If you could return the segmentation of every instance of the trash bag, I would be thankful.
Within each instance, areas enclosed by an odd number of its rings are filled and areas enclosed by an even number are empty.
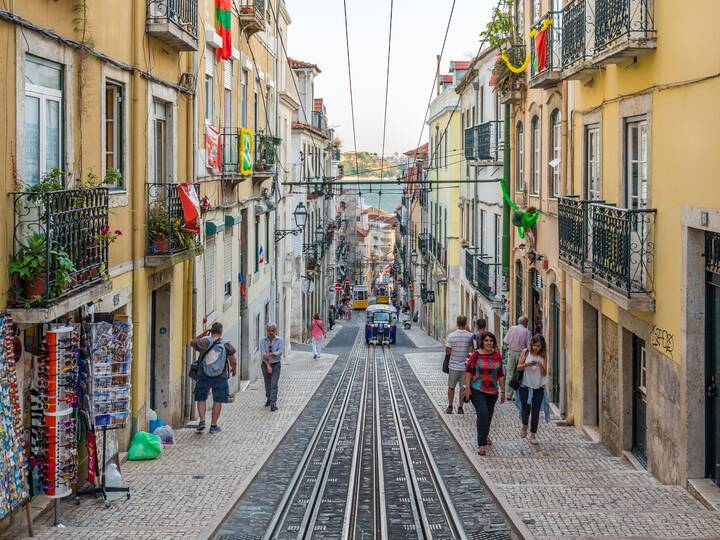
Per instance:
[[[164,425],[154,430],[153,434],[160,437],[162,444],[174,444],[174,433],[172,428],[168,425]]]
[[[165,425],[164,421],[162,419],[154,410],[150,409],[149,414],[149,432],[154,433],[156,429]]]
[[[139,431],[133,436],[128,453],[128,459],[132,461],[149,460],[157,458],[162,452],[162,443],[160,437],[151,433]]]
[[[105,474],[105,483],[107,487],[116,487],[118,488],[123,487],[123,483],[120,471],[115,463],[110,463],[107,467]],[[107,493],[107,501],[117,500],[126,497],[125,492],[117,492],[111,491]]]

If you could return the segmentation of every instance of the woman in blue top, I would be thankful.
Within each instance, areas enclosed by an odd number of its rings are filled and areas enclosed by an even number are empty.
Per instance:
[[[518,370],[523,372],[522,382],[519,392],[522,407],[521,412],[522,423],[521,434],[522,439],[527,436],[528,428],[528,421],[530,421],[530,428],[529,443],[537,444],[536,436],[539,422],[539,417],[544,397],[547,371],[547,348],[545,339],[540,333],[531,338],[529,348],[522,351],[517,368]]]

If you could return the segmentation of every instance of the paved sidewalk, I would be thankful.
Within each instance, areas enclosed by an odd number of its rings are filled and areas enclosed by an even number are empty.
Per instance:
[[[71,497],[61,502],[61,521],[67,528],[52,528],[52,512],[48,513],[35,524],[35,539],[161,539],[207,537],[208,531],[228,512],[300,414],[337,357],[325,353],[320,360],[312,360],[312,353],[293,351],[283,364],[277,413],[272,413],[264,407],[264,388],[262,379],[255,381],[243,392],[236,394],[234,402],[224,406],[220,424],[223,430],[220,434],[197,433],[192,429],[176,430],[176,445],[165,447],[161,458],[147,462],[127,462],[121,467],[124,482],[131,487],[131,499],[114,501],[109,509],[105,509],[101,500],[83,498],[79,507],[75,506]],[[16,530],[5,532],[2,538],[25,538],[17,534],[25,534],[23,519]]]
[[[416,348],[428,348],[444,346],[444,343],[436,340],[425,332],[417,323],[414,322],[410,330],[401,329],[414,344]]]
[[[635,470],[624,458],[613,457],[602,445],[591,442],[579,428],[560,426],[553,422],[546,424],[542,418],[538,436],[540,444],[535,447],[519,437],[520,423],[514,403],[498,404],[491,431],[493,443],[485,457],[477,455],[475,417],[472,405],[465,407],[466,415],[448,415],[443,411],[447,406],[447,377],[438,369],[437,354],[419,353],[405,356],[447,425],[521,534],[527,538],[720,538],[720,513],[708,510],[682,487],[663,485],[647,472]]]

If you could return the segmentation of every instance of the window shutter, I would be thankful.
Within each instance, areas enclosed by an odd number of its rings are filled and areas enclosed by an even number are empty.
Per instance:
[[[224,272],[225,292],[225,296],[232,296],[232,234],[230,229],[226,228],[224,232],[224,250],[223,254],[224,260]]]
[[[216,248],[214,240],[208,240],[205,251],[205,291],[206,297],[205,301],[206,313],[208,317],[215,313],[216,297],[216,279],[215,275],[216,263]]]
[[[205,57],[206,63],[206,74],[211,76],[215,76],[215,62],[216,62],[215,58],[214,49],[212,50],[208,50]]]
[[[232,89],[232,75],[233,77],[232,61],[228,60],[223,61],[224,67],[224,80],[225,88]]]

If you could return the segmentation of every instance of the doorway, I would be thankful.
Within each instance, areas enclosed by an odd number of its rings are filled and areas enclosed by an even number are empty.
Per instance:
[[[552,386],[551,397],[553,403],[558,406],[560,405],[560,382],[561,378],[560,367],[560,301],[557,287],[553,285],[550,290],[551,292],[551,303],[552,307],[551,314],[551,328],[552,334],[551,353],[552,357],[551,370],[551,381]]]
[[[543,309],[542,305],[543,291],[543,278],[537,270],[532,270],[531,275],[531,331],[533,335],[543,334]]]
[[[149,406],[153,410],[168,423],[172,422],[170,396],[171,364],[171,347],[170,326],[171,304],[171,284],[166,284],[152,292],[151,300],[150,335],[149,400]]]
[[[645,466],[647,466],[646,455],[646,427],[647,391],[646,382],[647,378],[646,359],[646,348],[645,341],[633,335],[632,342],[633,392],[632,435],[632,451],[636,458]]]
[[[720,274],[712,271],[706,271],[706,316],[705,345],[706,375],[705,379],[706,425],[706,475],[720,486],[720,397],[718,389],[720,382]],[[720,246],[720,236],[717,242]],[[706,249],[706,258],[709,253]]]

